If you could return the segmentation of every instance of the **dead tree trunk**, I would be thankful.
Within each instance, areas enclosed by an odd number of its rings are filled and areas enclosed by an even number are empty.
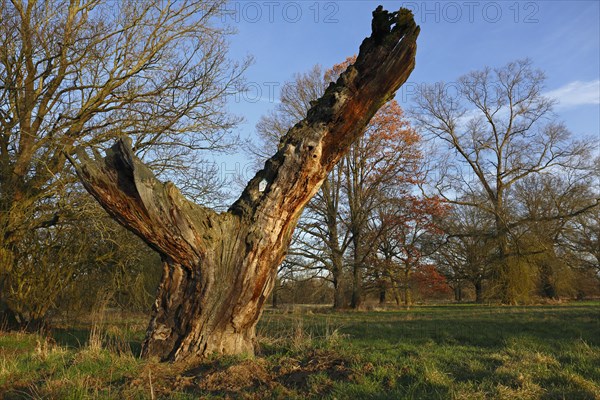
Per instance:
[[[220,214],[185,199],[173,184],[159,182],[145,165],[135,157],[127,139],[118,140],[103,159],[97,155],[93,161],[82,151],[77,153],[78,161],[71,160],[85,187],[116,220],[139,236],[162,256],[164,272],[143,347],[143,354],[173,361],[215,353],[227,354],[252,353],[254,348],[255,327],[274,282],[277,266],[282,262],[298,219],[304,206],[319,188],[326,175],[346,152],[354,140],[361,135],[370,119],[406,80],[414,67],[418,29],[409,10],[390,13],[379,8],[373,14],[372,35],[363,41],[357,59],[309,110],[305,119],[297,124],[282,138],[279,151],[273,156],[248,184],[241,196],[226,212]]]

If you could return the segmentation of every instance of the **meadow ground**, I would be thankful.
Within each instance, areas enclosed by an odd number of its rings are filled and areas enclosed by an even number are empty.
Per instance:
[[[0,399],[211,399],[234,398],[263,399],[555,399],[600,399],[600,301],[554,305],[518,307],[471,305],[422,306],[399,311],[357,312],[335,312],[300,309],[287,312],[267,310],[259,325],[261,351],[254,358],[234,357],[216,358],[190,364],[162,364],[154,360],[143,360],[137,357],[146,322],[143,316],[134,317],[107,313],[105,319],[95,319],[93,324],[70,325],[55,330],[51,339],[44,339],[32,334],[0,333]]]

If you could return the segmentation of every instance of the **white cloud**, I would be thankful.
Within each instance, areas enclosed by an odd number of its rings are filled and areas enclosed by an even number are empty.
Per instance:
[[[545,96],[549,97],[558,101],[557,108],[568,108],[582,105],[595,104],[600,104],[600,79],[586,82],[578,81],[573,81],[557,89],[545,93]]]

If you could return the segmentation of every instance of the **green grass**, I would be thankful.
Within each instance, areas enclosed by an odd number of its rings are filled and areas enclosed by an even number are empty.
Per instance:
[[[408,311],[360,312],[265,312],[258,329],[261,347],[255,358],[235,357],[214,358],[192,365],[160,364],[153,360],[141,360],[137,356],[145,321],[116,319],[103,325],[102,332],[90,338],[89,329],[82,325],[55,331],[54,345],[34,335],[16,334],[0,334],[0,399],[145,399],[150,397],[169,399],[221,398],[431,399],[600,399],[600,302],[590,302],[550,306],[508,307],[502,306],[456,305],[415,307]]]

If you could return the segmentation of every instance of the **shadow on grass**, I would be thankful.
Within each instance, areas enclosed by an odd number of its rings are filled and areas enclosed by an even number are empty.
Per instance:
[[[541,310],[517,307],[492,307],[471,312],[468,307],[458,309],[450,306],[410,311],[358,314],[354,314],[354,319],[343,325],[341,332],[349,335],[355,340],[366,342],[380,341],[392,344],[400,343],[424,344],[432,341],[439,345],[454,345],[475,346],[481,348],[503,348],[508,341],[525,337],[535,337],[537,343],[545,343],[552,347],[554,342],[570,338],[577,338],[591,345],[600,345],[600,310],[576,307],[557,307],[553,310]]]
[[[560,400],[564,399],[577,400],[598,400],[598,393],[592,388],[588,388],[584,387],[585,383],[578,382],[563,376],[547,378],[540,379],[540,384],[545,388],[545,392],[542,398],[544,400]]]
[[[84,328],[56,328],[52,330],[51,338],[53,338],[57,345],[71,349],[81,349],[89,345],[90,335],[91,330]],[[125,340],[113,338],[107,335],[102,335],[102,348],[116,348],[124,351],[123,347],[130,349],[132,354],[138,359],[140,357],[142,346],[142,341],[133,339]]]

